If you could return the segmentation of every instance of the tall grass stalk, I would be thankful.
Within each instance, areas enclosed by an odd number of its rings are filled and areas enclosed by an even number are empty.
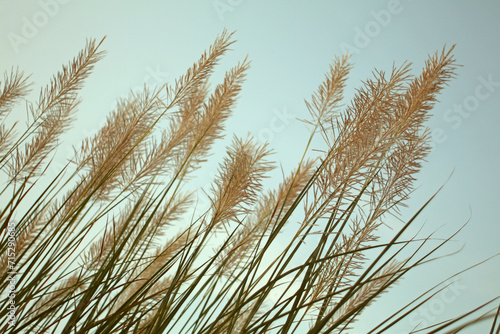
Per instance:
[[[71,159],[54,178],[43,181],[62,134],[72,126],[80,99],[77,94],[103,54],[101,43],[93,40],[41,90],[38,101],[26,104],[29,117],[26,128],[20,130],[17,124],[8,126],[8,115],[28,94],[32,86],[24,73],[13,69],[0,84],[0,165],[6,180],[1,189],[0,222],[2,226],[0,244],[0,332],[16,333],[325,333],[347,331],[371,304],[406,274],[436,257],[437,252],[449,239],[425,249],[431,237],[404,239],[405,232],[429,202],[395,228],[390,239],[379,236],[380,224],[388,224],[391,216],[402,218],[400,210],[412,192],[415,178],[429,150],[429,132],[425,125],[439,93],[454,75],[457,66],[450,47],[430,56],[419,76],[412,75],[409,62],[387,72],[377,71],[357,91],[351,103],[345,109],[341,104],[351,66],[348,55],[333,59],[323,81],[305,104],[311,116],[306,121],[311,131],[301,159],[276,189],[264,189],[263,181],[276,166],[266,145],[260,145],[251,137],[234,137],[207,194],[209,206],[198,209],[195,192],[189,190],[191,176],[204,165],[213,144],[224,136],[225,122],[232,114],[250,63],[246,58],[226,72],[224,79],[212,91],[208,82],[216,66],[234,42],[232,33],[224,32],[177,81],[145,90],[120,101],[96,134],[84,140]],[[428,332],[444,331],[490,319],[498,334],[498,314],[495,300],[466,314],[428,328]],[[373,332],[386,331],[423,305],[419,299],[405,302],[398,313],[380,322]],[[326,149],[318,153],[311,145],[318,134],[323,137]],[[435,289],[421,296],[428,300]]]

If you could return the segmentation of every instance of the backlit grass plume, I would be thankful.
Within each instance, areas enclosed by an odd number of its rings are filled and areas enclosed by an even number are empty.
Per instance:
[[[32,87],[28,76],[14,68],[0,84],[0,165],[4,175],[1,191],[0,222],[2,226],[0,250],[0,332],[13,333],[324,333],[348,331],[367,308],[401,277],[427,261],[446,241],[423,253],[421,248],[430,238],[404,240],[402,236],[426,204],[411,217],[402,217],[399,210],[411,194],[416,175],[430,149],[426,124],[437,95],[455,74],[456,64],[450,47],[429,57],[420,75],[414,77],[407,62],[387,73],[378,70],[357,91],[351,103],[342,108],[343,93],[351,67],[348,55],[334,59],[323,81],[305,104],[311,116],[306,122],[311,134],[300,161],[289,169],[276,189],[267,189],[263,181],[276,166],[268,145],[260,145],[250,136],[234,137],[205,196],[207,205],[203,207],[190,180],[204,164],[214,143],[224,136],[225,122],[232,114],[250,63],[246,58],[227,71],[221,83],[210,89],[210,75],[233,42],[233,34],[224,31],[181,78],[160,87],[148,87],[119,101],[96,134],[84,140],[54,179],[44,180],[61,135],[71,127],[80,100],[78,92],[102,56],[101,43],[90,39],[85,48],[42,89],[37,102],[26,104],[29,117],[26,129],[7,123],[10,112],[18,109]],[[489,303],[470,313],[424,329],[429,332],[450,330],[468,320],[468,325],[485,319],[499,320],[494,311],[474,318],[475,311],[490,309]],[[382,313],[374,332],[386,331],[421,306],[420,300],[403,302],[400,312],[390,316]],[[379,235],[380,224],[389,224],[391,215],[405,220],[388,240]],[[326,144],[321,151],[312,149],[313,138],[319,134]]]

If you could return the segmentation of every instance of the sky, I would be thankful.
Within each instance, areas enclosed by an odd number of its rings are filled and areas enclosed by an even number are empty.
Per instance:
[[[415,210],[440,187],[445,186],[421,216],[422,234],[436,231],[436,236],[445,237],[468,223],[455,238],[450,251],[462,248],[459,254],[427,265],[403,281],[377,304],[384,308],[404,299],[411,289],[425,289],[465,268],[500,252],[500,204],[498,168],[500,163],[500,114],[498,110],[500,103],[500,46],[498,42],[500,2],[492,0],[468,1],[427,1],[396,0],[358,1],[236,0],[178,1],[12,0],[0,2],[0,72],[8,71],[13,66],[32,74],[32,80],[40,87],[48,83],[51,77],[83,48],[87,38],[105,39],[103,48],[108,54],[96,67],[83,89],[79,115],[71,134],[58,150],[57,162],[63,163],[74,145],[85,136],[94,133],[101,125],[117,99],[144,86],[171,82],[188,68],[225,28],[235,32],[237,42],[221,63],[213,82],[221,81],[224,72],[248,55],[252,65],[233,116],[227,124],[227,135],[251,133],[260,142],[268,141],[284,170],[290,170],[302,153],[309,133],[300,119],[309,117],[304,102],[321,83],[332,59],[348,51],[354,66],[347,84],[346,105],[361,81],[370,77],[374,68],[387,71],[406,60],[413,62],[413,73],[418,74],[429,54],[456,44],[454,54],[459,64],[458,75],[438,98],[433,117],[428,124],[432,132],[433,149],[419,176],[414,197],[409,202],[409,213]],[[472,308],[500,294],[500,259],[496,257],[466,273],[433,299],[422,311],[406,321],[394,333],[403,333],[419,323],[433,322]],[[215,174],[216,159],[224,149],[217,145],[210,169]],[[367,322],[376,321],[376,309],[366,313]],[[362,333],[367,324],[360,322],[357,332]]]

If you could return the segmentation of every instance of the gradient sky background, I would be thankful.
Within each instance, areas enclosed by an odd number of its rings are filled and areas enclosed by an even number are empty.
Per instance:
[[[96,67],[82,92],[83,101],[76,125],[58,152],[56,162],[63,163],[72,145],[97,130],[117,98],[126,96],[130,89],[139,90],[144,83],[152,85],[166,81],[171,82],[188,68],[225,28],[237,31],[235,37],[238,41],[221,63],[212,82],[218,84],[224,72],[248,54],[252,64],[234,115],[227,125],[228,136],[250,132],[261,141],[268,139],[285,171],[290,170],[302,153],[308,133],[300,119],[309,117],[304,102],[321,82],[332,58],[349,48],[354,66],[349,79],[345,104],[363,79],[370,77],[373,68],[390,71],[394,60],[397,66],[406,60],[413,62],[414,73],[419,73],[428,54],[457,43],[454,54],[460,65],[458,76],[442,93],[429,126],[433,129],[435,147],[419,177],[416,194],[409,203],[411,209],[416,209],[453,174],[442,191],[421,216],[422,236],[438,229],[436,236],[444,238],[469,220],[468,225],[456,237],[449,251],[464,247],[458,255],[430,264],[409,276],[376,304],[381,307],[370,309],[355,333],[363,333],[383,309],[399,303],[460,270],[500,252],[500,205],[498,168],[500,163],[500,114],[498,110],[500,103],[500,44],[497,36],[500,31],[500,1],[472,1],[302,1],[225,0],[193,1],[97,1],[13,0],[0,2],[0,69],[3,73],[14,65],[31,74],[37,88],[46,85],[54,74],[83,48],[86,39],[107,37],[103,45],[108,54]],[[500,294],[500,261],[497,257],[465,275],[442,295],[435,296],[432,304],[412,318],[402,322],[396,333],[403,333],[421,321],[434,322],[478,305]],[[216,159],[205,175],[215,172]],[[223,143],[215,152],[214,159],[223,151]]]

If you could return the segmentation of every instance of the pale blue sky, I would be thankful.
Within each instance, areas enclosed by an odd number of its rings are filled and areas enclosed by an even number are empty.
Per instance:
[[[403,297],[409,287],[430,287],[426,274],[444,278],[469,265],[500,252],[500,205],[498,167],[500,163],[499,105],[500,101],[500,45],[498,41],[500,2],[492,0],[474,1],[325,1],[210,0],[206,1],[99,1],[13,0],[0,2],[0,72],[16,66],[30,74],[39,87],[43,85],[84,46],[86,37],[107,38],[103,47],[108,53],[89,79],[84,90],[78,123],[67,142],[76,144],[86,134],[95,131],[118,97],[126,95],[129,89],[163,80],[173,80],[185,71],[224,28],[237,31],[235,49],[226,56],[214,78],[214,83],[232,66],[248,54],[253,63],[233,117],[228,124],[228,134],[249,132],[261,139],[268,138],[285,170],[293,167],[303,148],[308,131],[295,118],[306,118],[308,114],[303,102],[317,88],[332,58],[349,48],[355,66],[348,82],[348,98],[363,79],[369,78],[372,69],[390,70],[393,61],[400,65],[405,59],[413,62],[415,73],[420,70],[427,55],[456,43],[455,57],[463,67],[458,70],[458,76],[442,94],[429,125],[434,131],[435,148],[420,175],[412,209],[421,203],[453,174],[443,190],[422,216],[423,234],[443,226],[437,235],[444,237],[470,219],[469,223],[457,237],[457,246],[466,245],[459,255],[428,266],[414,276],[403,281],[388,298],[389,302]],[[500,260],[497,258],[463,277],[455,297],[435,302],[434,309],[402,324],[402,333],[417,320],[436,320],[473,307],[499,294]],[[60,161],[64,161],[66,148],[60,148]]]

